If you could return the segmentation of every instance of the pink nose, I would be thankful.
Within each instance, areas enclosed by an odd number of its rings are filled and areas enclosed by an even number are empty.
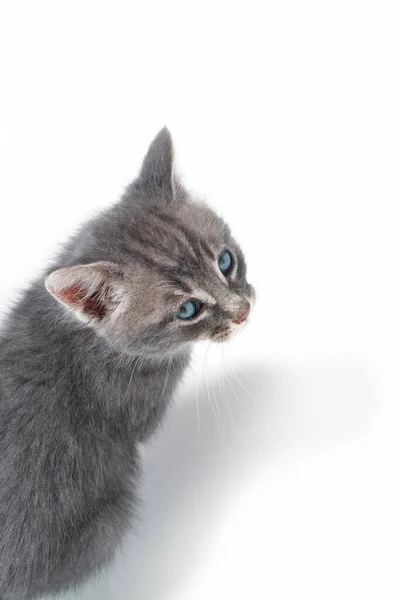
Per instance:
[[[245,306],[241,315],[238,319],[234,321],[236,325],[237,324],[240,324],[244,322],[247,318],[249,316],[250,310],[251,307],[249,302],[246,301],[246,302]]]

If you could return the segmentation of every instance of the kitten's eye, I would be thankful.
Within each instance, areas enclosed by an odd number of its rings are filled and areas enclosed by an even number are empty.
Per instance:
[[[202,307],[201,303],[195,300],[190,300],[181,305],[179,309],[177,314],[177,318],[185,320],[189,320],[197,316],[200,311]]]
[[[224,250],[219,256],[218,261],[218,265],[220,270],[223,274],[227,274],[230,270],[232,266],[233,261],[232,256],[228,250]]]

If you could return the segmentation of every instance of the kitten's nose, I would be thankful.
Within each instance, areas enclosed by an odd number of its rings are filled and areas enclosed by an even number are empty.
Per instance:
[[[244,322],[247,318],[249,316],[250,310],[251,307],[249,302],[247,300],[244,307],[244,308],[241,314],[238,319],[233,322],[236,324],[240,324]]]

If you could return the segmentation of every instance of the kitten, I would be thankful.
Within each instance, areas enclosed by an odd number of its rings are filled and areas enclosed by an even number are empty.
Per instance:
[[[189,361],[191,344],[199,339],[223,340],[246,321],[254,295],[253,288],[247,283],[244,257],[227,226],[209,207],[193,201],[173,173],[173,147],[168,129],[163,129],[151,144],[137,179],[129,186],[119,202],[83,226],[62,251],[55,264],[28,289],[5,323],[0,340],[0,600],[27,600],[78,585],[109,562],[135,516],[140,469],[138,442],[145,441],[158,427]]]

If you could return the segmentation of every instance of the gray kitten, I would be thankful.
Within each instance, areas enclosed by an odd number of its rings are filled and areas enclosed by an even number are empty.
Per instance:
[[[189,361],[191,344],[198,339],[224,340],[247,319],[254,294],[246,280],[245,258],[226,225],[209,207],[193,201],[173,173],[173,147],[168,129],[163,129],[151,144],[137,179],[130,185],[119,202],[83,226],[66,246],[54,265],[27,290],[5,323],[0,342],[0,600],[31,599],[78,585],[109,562],[135,517],[140,469],[138,443],[147,439],[158,427]]]

